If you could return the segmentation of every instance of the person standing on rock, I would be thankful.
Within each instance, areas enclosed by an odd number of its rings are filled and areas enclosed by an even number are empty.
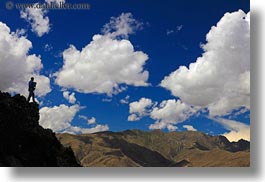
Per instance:
[[[34,104],[35,102],[35,96],[34,91],[36,88],[36,84],[38,83],[34,82],[34,77],[31,77],[31,79],[28,84],[28,89],[29,93],[28,100],[29,103],[31,97],[32,97]]]

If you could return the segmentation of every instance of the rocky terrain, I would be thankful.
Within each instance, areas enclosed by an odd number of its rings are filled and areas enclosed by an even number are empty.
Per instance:
[[[58,166],[67,167],[76,167],[81,165],[77,161],[71,148],[65,147],[58,141],[52,130],[42,128],[39,124],[39,111],[38,104],[30,103],[27,102],[25,97],[18,95],[12,97],[7,93],[0,92],[0,141],[1,145],[0,150],[0,166],[13,167],[21,167],[25,166],[30,167],[54,167]]]

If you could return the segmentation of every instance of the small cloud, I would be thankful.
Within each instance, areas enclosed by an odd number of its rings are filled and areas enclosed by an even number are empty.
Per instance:
[[[63,56],[63,52],[61,51],[56,51],[58,52],[54,53],[54,57],[57,58],[62,58]]]
[[[177,29],[177,31],[181,31],[183,27],[183,25],[180,25],[176,27]]]
[[[249,111],[249,109],[245,107],[241,109],[233,115],[238,116],[245,113]]]
[[[171,124],[168,124],[166,128],[171,132],[175,131],[179,128],[178,127]]]
[[[28,22],[31,26],[31,28],[32,32],[36,33],[38,37],[41,37],[45,34],[49,32],[51,27],[50,28],[49,19],[47,15],[46,17],[47,12],[46,10],[38,8],[27,8],[20,11],[20,17]]]
[[[125,98],[120,100],[120,103],[123,104],[128,104],[129,102],[130,96],[128,94]]]
[[[183,25],[180,25],[178,26],[174,29],[169,30],[171,29],[168,29],[166,32],[167,36],[168,35],[172,34],[177,33],[183,29]]]
[[[44,51],[46,52],[50,52],[53,48],[54,47],[50,44],[48,43],[44,45]]]
[[[153,105],[154,104],[151,99],[146,98],[142,98],[138,101],[136,101],[129,104],[129,111],[130,115],[128,117],[128,121],[135,121],[139,120],[143,117],[147,115],[150,111],[150,109]]]
[[[186,45],[181,44],[179,44],[180,47],[186,51],[189,49],[185,46]]]
[[[42,37],[45,34],[49,33],[50,29],[51,31],[51,26],[49,22],[49,17],[47,16],[48,10],[40,8],[26,8],[22,10],[20,10],[20,18],[24,19],[25,20],[30,24],[32,32],[36,33],[38,37]],[[66,1],[64,0],[45,0],[45,2],[49,4],[51,3],[55,3],[59,4],[60,2],[64,3]],[[35,3],[35,5],[38,5],[38,3]]]
[[[141,119],[142,118],[136,115],[138,114],[132,114],[128,116],[128,121],[137,121]]]
[[[15,34],[20,37],[25,35],[27,31],[26,29],[17,29]]]
[[[188,125],[183,125],[183,128],[187,129],[189,131],[196,131],[198,130],[193,127],[194,126]]]
[[[65,91],[64,90],[63,95],[66,100],[68,100],[69,103],[74,104],[76,101],[75,93],[74,92],[70,94],[70,92],[69,91]]]
[[[86,116],[82,115],[78,115],[78,118],[85,120],[89,120],[88,119]]]
[[[107,124],[105,125],[96,125],[95,127],[91,128],[81,128],[77,126],[73,126],[69,127],[65,130],[63,131],[64,133],[77,134],[81,134],[94,133],[98,132],[107,131],[109,130],[109,126]]]
[[[111,102],[113,100],[110,98],[106,98],[102,99],[102,102]]]
[[[167,30],[167,35],[169,35],[175,32],[172,30]]]
[[[94,117],[90,118],[92,119],[88,119],[88,123],[89,125],[97,123],[96,122],[96,118]]]
[[[102,33],[105,35],[116,38],[119,37],[123,38],[128,39],[128,38],[130,34],[134,34],[137,30],[139,30],[143,29],[143,23],[135,19],[131,13],[123,13],[118,17],[111,17],[110,22],[104,25],[104,26],[102,29]]]
[[[89,119],[88,118],[87,116],[83,115],[78,115],[79,120],[80,119],[84,119],[83,120],[87,121],[88,126],[89,125],[94,124],[96,123],[96,119],[97,118],[93,117]]]

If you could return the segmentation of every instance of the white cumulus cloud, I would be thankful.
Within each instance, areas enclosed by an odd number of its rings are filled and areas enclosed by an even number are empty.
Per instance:
[[[56,132],[60,132],[71,126],[71,122],[74,118],[76,114],[80,109],[80,106],[78,105],[69,106],[62,104],[61,105],[52,107],[44,107],[40,109],[40,125],[41,125],[45,128],[49,128]]]
[[[68,100],[69,103],[74,104],[76,101],[75,93],[73,92],[74,93],[70,93],[69,91],[65,91],[64,90],[63,95],[66,100]]]
[[[37,83],[36,96],[43,96],[51,91],[50,86],[50,81],[48,77],[39,74],[41,70],[42,70],[43,66],[41,62],[41,57],[34,54],[29,55],[29,51],[32,47],[32,43],[27,38],[23,36],[22,37],[18,30],[17,33],[11,31],[9,27],[5,23],[0,22],[0,90],[5,91],[19,93],[26,95],[28,94],[27,88],[30,77],[34,76]]]
[[[147,115],[150,111],[148,111],[153,104],[152,100],[147,98],[142,98],[138,101],[136,101],[129,104],[129,113],[132,115],[129,115],[128,120],[129,121],[136,121],[142,118],[142,117]]]
[[[228,114],[233,110],[242,107],[250,108],[250,30],[249,13],[246,14],[241,10],[231,13],[226,13],[217,24],[218,25],[212,27],[206,37],[207,43],[202,46],[204,51],[203,55],[196,60],[195,62],[190,64],[189,67],[181,66],[175,71],[168,76],[164,78],[160,85],[165,88],[171,91],[173,95],[180,98],[185,103],[190,105],[203,107],[208,109],[211,116],[220,116]]]
[[[149,75],[148,71],[144,70],[144,66],[149,57],[141,51],[135,51],[133,46],[129,40],[123,39],[119,40],[109,36],[109,34],[99,35],[93,35],[92,41],[79,52],[73,44],[67,49],[63,51],[64,66],[55,74],[57,84],[65,88],[72,88],[81,93],[96,93],[112,95],[123,91],[126,89],[126,85],[139,86],[148,86],[147,82]],[[132,32],[128,30],[128,32],[122,31],[124,34]],[[120,32],[119,28],[116,32]],[[128,21],[128,26],[131,24]]]
[[[150,125],[148,129],[162,129],[166,128],[170,130],[171,131],[177,129],[175,125],[184,121],[197,112],[197,109],[188,105],[184,103],[179,100],[171,99],[172,100],[168,100],[162,101],[158,107],[154,107],[150,114],[150,117],[156,121],[155,123]]]
[[[135,121],[139,120],[143,117],[148,115],[151,119],[155,120],[155,123],[151,124],[148,129],[167,129],[170,131],[174,131],[179,127],[175,126],[179,123],[183,122],[198,111],[197,107],[190,106],[184,103],[179,100],[172,99],[170,100],[166,100],[162,101],[157,107],[158,102],[154,102],[150,99],[142,97],[139,101],[136,101],[129,104],[129,111],[130,115],[128,117],[128,121]]]
[[[53,130],[55,132],[66,132],[75,134],[90,133],[109,130],[109,129],[108,125],[96,125],[95,127],[91,128],[83,128],[76,126],[72,126],[72,121],[81,108],[80,106],[76,104],[76,105],[69,106],[62,104],[61,105],[52,107],[44,107],[40,109],[40,125],[41,125],[45,128],[49,128]]]
[[[39,8],[27,8],[20,11],[20,16],[21,18],[26,20],[31,26],[31,28],[32,32],[36,33],[39,37],[43,36],[44,34],[49,32],[50,31],[50,27],[49,20],[48,16],[46,16],[47,12],[46,10]]]

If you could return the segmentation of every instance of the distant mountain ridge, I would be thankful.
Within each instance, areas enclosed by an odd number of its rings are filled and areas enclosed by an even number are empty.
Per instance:
[[[66,134],[57,134],[57,137],[64,146],[70,146],[73,150],[77,158],[83,166],[120,166],[133,167],[137,166],[152,167],[164,167],[205,166],[218,166],[223,167],[227,166],[234,167],[246,167],[250,166],[250,142],[243,140],[236,142],[229,142],[225,136],[210,136],[203,133],[191,131],[181,132],[173,132],[165,133],[160,130],[156,130],[148,132],[137,130],[127,130],[122,132],[110,132],[110,131],[91,134],[76,135]]]

